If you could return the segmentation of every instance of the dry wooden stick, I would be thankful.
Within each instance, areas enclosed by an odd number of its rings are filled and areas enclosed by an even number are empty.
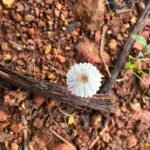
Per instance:
[[[28,145],[28,129],[27,124],[28,124],[27,120],[26,120],[24,115],[23,114],[21,118],[23,123],[25,127],[24,131],[23,129],[24,139],[24,150],[29,150]]]
[[[50,97],[62,102],[65,103],[78,106],[83,107],[89,108],[94,110],[103,111],[111,113],[114,113],[116,109],[117,104],[113,102],[110,96],[111,95],[102,94],[98,94],[94,96],[91,98],[82,98],[72,95],[67,89],[64,85],[55,84],[53,83],[36,80],[29,78],[23,76],[18,74],[4,66],[4,65],[0,63],[0,84],[6,87],[11,85],[12,86],[18,87],[27,91],[31,93],[33,93],[37,95],[41,95],[44,97],[48,98]]]
[[[104,85],[101,89],[102,89],[101,92],[102,93],[110,93],[110,91],[120,72],[122,67],[123,67],[124,64],[126,59],[130,52],[132,44],[134,43],[134,41],[130,36],[129,38],[124,46],[123,50],[120,55],[116,63],[114,68],[111,73],[111,77]],[[145,21],[147,18],[150,12],[150,1],[149,1],[146,8],[143,13],[140,17],[132,32],[131,31],[131,35],[134,34],[138,34],[138,33],[140,30],[144,25]]]
[[[108,73],[109,77],[111,77],[111,75],[109,71],[109,69],[104,60],[103,59],[103,54],[105,43],[105,35],[108,27],[104,25],[102,35],[100,49],[100,56],[103,64],[107,73]]]

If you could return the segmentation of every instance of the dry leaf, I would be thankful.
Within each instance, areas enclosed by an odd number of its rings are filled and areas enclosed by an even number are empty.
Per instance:
[[[95,63],[101,63],[101,60],[100,59],[98,46],[94,43],[89,41],[88,39],[84,39],[84,41],[80,42],[76,47],[79,53],[83,55],[87,60],[88,62]]]

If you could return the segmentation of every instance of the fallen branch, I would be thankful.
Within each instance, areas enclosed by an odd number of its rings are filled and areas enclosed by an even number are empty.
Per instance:
[[[18,87],[27,91],[34,94],[44,96],[42,97],[50,98],[48,97],[54,98],[59,101],[65,103],[78,106],[83,107],[89,108],[94,110],[103,111],[111,113],[114,113],[116,109],[117,104],[113,102],[109,94],[98,94],[90,98],[82,98],[72,95],[67,89],[64,85],[54,84],[55,83],[46,82],[25,77],[9,69],[2,64],[0,62],[0,85],[5,87],[9,86],[7,87],[13,86]]]
[[[102,89],[101,92],[101,93],[105,93],[105,94],[109,93],[121,70],[125,62],[125,61],[131,50],[131,47],[134,42],[134,41],[130,36],[129,38],[124,46],[123,50],[120,55],[116,63],[114,68],[111,73],[111,77],[104,85],[101,89]],[[131,31],[131,35],[134,34],[138,34],[138,33],[140,30],[144,25],[145,21],[147,18],[150,12],[150,1],[149,1],[146,8],[143,13],[140,17],[132,32]]]

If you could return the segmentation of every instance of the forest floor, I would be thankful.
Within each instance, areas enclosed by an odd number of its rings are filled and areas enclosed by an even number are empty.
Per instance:
[[[0,149],[23,150],[68,150],[77,149],[84,150],[91,149],[96,150],[103,149],[114,150],[131,149],[150,150],[150,70],[146,69],[142,74],[135,69],[123,67],[115,83],[112,90],[113,96],[115,96],[119,103],[115,113],[108,115],[107,113],[80,109],[66,104],[58,103],[56,98],[47,99],[39,95],[31,94],[21,89],[11,88],[12,89],[0,88]],[[144,0],[127,3],[127,0],[116,0],[116,4],[111,5],[104,2],[103,24],[97,30],[93,30],[94,26],[88,28],[84,22],[76,23],[73,16],[74,1],[62,0],[16,0],[10,8],[6,8],[0,1],[0,62],[4,63],[7,67],[16,72],[31,78],[44,80],[48,82],[57,83],[64,85],[66,84],[66,74],[70,67],[75,64],[81,62],[90,62],[96,66],[101,71],[104,76],[104,82],[109,78],[108,73],[105,69],[99,54],[99,47],[102,35],[104,24],[107,28],[103,56],[104,63],[109,67],[110,73],[123,48],[125,43],[131,34],[132,30],[146,6]],[[135,41],[132,47],[130,55],[130,61],[127,57],[126,62],[131,64],[132,63],[144,68],[150,68],[150,54],[145,52],[145,47],[139,42]],[[138,34],[149,42],[150,40],[150,15]]]

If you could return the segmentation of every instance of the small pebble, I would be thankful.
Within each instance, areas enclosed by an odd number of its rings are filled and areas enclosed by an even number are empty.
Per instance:
[[[24,18],[26,22],[30,22],[34,20],[34,16],[33,16],[29,14],[24,16],[26,17]]]
[[[114,51],[117,47],[117,41],[115,39],[111,39],[108,44],[109,48],[113,49]]]
[[[27,45],[26,48],[28,50],[34,51],[35,50],[35,46],[31,45]]]
[[[104,133],[102,136],[102,137],[104,141],[104,142],[109,143],[109,142],[111,138],[109,134],[110,133]]]
[[[8,53],[5,53],[3,57],[4,61],[10,61],[12,59],[12,55]]]
[[[5,111],[1,110],[0,111],[0,122],[7,121],[8,119],[8,115]]]
[[[56,6],[57,9],[60,10],[62,9],[62,5],[59,3],[57,3]]]
[[[135,16],[130,19],[131,24],[135,25],[134,24],[136,23],[137,19]]]
[[[19,147],[17,143],[16,142],[12,142],[14,143],[11,143],[11,150],[19,150]]]
[[[133,111],[137,112],[141,110],[141,106],[140,103],[130,103],[130,106]]]
[[[54,74],[52,73],[50,73],[47,75],[48,79],[53,80],[56,78]]]
[[[16,13],[13,17],[16,22],[20,22],[22,20],[22,16],[18,13]]]
[[[54,11],[56,17],[59,17],[60,15],[60,11],[56,9]]]
[[[42,105],[40,104],[43,104],[45,102],[45,98],[43,97],[38,96],[34,96],[33,101],[34,103]]]
[[[46,55],[50,53],[52,49],[52,45],[51,44],[47,44],[49,45],[45,46],[44,53]]]
[[[34,123],[33,121],[33,126],[39,129],[40,128],[41,128],[43,124],[43,120],[39,118],[35,118]]]
[[[125,30],[129,28],[130,28],[130,24],[128,23],[124,24],[123,26]]]
[[[64,63],[66,61],[65,57],[59,54],[58,56],[57,54],[57,58],[60,63]]]
[[[2,50],[6,51],[9,50],[9,46],[7,42],[2,42],[1,45]]]
[[[34,35],[35,31],[34,28],[29,28],[28,31],[29,36],[30,35]]]
[[[132,135],[128,137],[126,141],[126,143],[129,149],[133,148],[137,143],[138,142],[136,137],[133,135]]]

